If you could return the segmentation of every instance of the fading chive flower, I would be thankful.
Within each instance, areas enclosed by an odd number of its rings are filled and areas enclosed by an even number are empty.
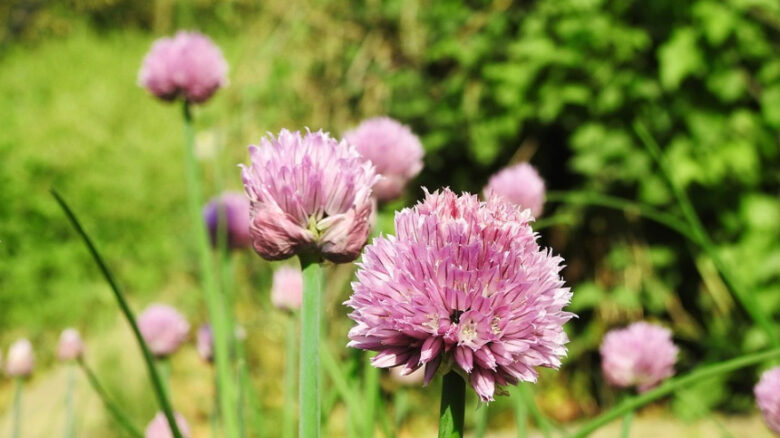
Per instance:
[[[535,168],[531,165],[527,163],[521,163],[508,167],[493,175],[490,179],[488,184],[483,191],[486,197],[492,194],[496,194],[521,207],[530,209],[534,217],[538,218],[542,213],[545,200],[545,195],[546,191],[544,182]]]
[[[196,347],[199,357],[205,362],[213,362],[213,332],[210,324],[202,324],[199,328],[196,334]]]
[[[24,378],[28,377],[32,374],[35,364],[35,358],[32,344],[26,339],[19,339],[10,346],[6,361],[6,371],[9,376],[16,378]]]
[[[248,167],[242,166],[242,177],[245,189],[250,201],[251,234],[255,251],[266,260],[280,260],[296,255],[305,255],[338,263],[350,262],[357,258],[367,239],[370,227],[369,219],[375,207],[371,188],[377,180],[373,166],[358,154],[355,148],[344,141],[339,142],[322,131],[301,133],[282,130],[277,137],[268,136],[249,148],[251,163]]]
[[[138,317],[138,323],[139,329],[152,354],[159,358],[173,354],[187,338],[190,326],[186,319],[174,308],[170,306],[162,304],[153,304],[146,308]]]
[[[219,233],[225,232],[227,247],[231,249],[247,248],[251,243],[251,237],[249,232],[250,222],[249,202],[244,194],[237,192],[226,192],[216,197],[211,199],[203,210],[203,215],[213,247],[217,247],[220,240]]]
[[[197,32],[180,31],[173,37],[161,38],[155,41],[143,62],[139,75],[139,84],[162,100],[170,101],[181,99],[191,103],[202,103],[208,100],[218,89],[226,84],[228,67],[220,49],[207,37]]]
[[[775,367],[763,373],[758,384],[754,387],[754,392],[758,406],[761,411],[766,424],[775,434],[780,434],[780,367]]]
[[[145,438],[173,438],[173,434],[164,413],[158,412],[151,422],[148,425],[145,431]],[[181,433],[183,438],[190,438],[190,433],[189,427],[183,416],[178,413],[174,413],[174,417],[179,430]]]
[[[420,140],[408,127],[389,117],[378,117],[365,120],[356,128],[344,134],[346,140],[357,148],[358,152],[373,163],[381,178],[373,187],[374,196],[380,201],[388,201],[399,197],[408,183],[412,179],[422,170],[424,151]]]
[[[602,371],[607,381],[611,384],[618,387],[631,387],[636,386],[639,392],[647,391],[674,374],[674,367],[678,353],[678,349],[672,341],[671,331],[663,327],[645,322],[636,322],[623,329],[612,330],[606,334],[600,349],[602,361]]]
[[[453,369],[466,377],[482,401],[492,401],[497,388],[523,381],[535,382],[538,376],[536,367],[558,368],[566,351],[567,336],[562,325],[575,315],[562,310],[570,302],[571,293],[560,276],[563,259],[540,247],[530,224],[531,213],[494,196],[481,203],[476,196],[467,194],[459,196],[447,189],[430,193],[416,206],[395,213],[396,236],[378,237],[365,250],[353,288],[354,292],[346,304],[354,310],[349,316],[357,323],[349,332],[350,347],[380,352],[371,360],[374,366],[384,368],[400,366],[403,374],[408,374],[425,365],[425,385],[431,380],[438,369]]]
[[[77,359],[81,358],[84,352],[84,343],[78,331],[73,328],[66,328],[61,334],[58,345],[57,355],[60,360],[65,361],[77,360]]]
[[[300,269],[287,266],[282,266],[274,272],[271,293],[271,300],[273,305],[279,309],[293,311],[300,309],[302,301],[303,285],[303,279]]]

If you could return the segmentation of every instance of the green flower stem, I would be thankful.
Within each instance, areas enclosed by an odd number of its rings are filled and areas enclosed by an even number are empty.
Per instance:
[[[690,384],[711,377],[727,373],[742,368],[759,363],[765,360],[776,358],[780,355],[780,347],[771,350],[742,356],[726,361],[702,367],[688,374],[671,379],[649,391],[627,399],[612,409],[586,423],[570,437],[575,438],[585,437],[602,426],[622,416]]]
[[[195,231],[195,240],[199,256],[204,296],[213,330],[214,357],[220,394],[219,393],[220,410],[225,436],[229,438],[236,438],[240,437],[238,419],[237,398],[230,357],[230,347],[234,334],[223,297],[220,293],[212,261],[207,233],[201,213],[202,200],[200,175],[194,153],[195,142],[192,115],[188,103],[183,104],[185,142],[184,146],[185,154],[187,186],[189,191],[188,202],[190,218]]]
[[[322,275],[322,266],[317,262],[301,257],[301,264],[303,275],[303,292],[300,322],[301,329],[300,352],[299,403],[300,408],[299,423],[299,438],[318,438],[320,434],[320,365],[319,353],[321,314]]]
[[[623,416],[623,420],[621,430],[621,438],[629,438],[630,434],[631,425],[633,417],[633,411],[630,411]]]
[[[371,364],[371,358],[374,354],[369,355],[367,351],[364,357],[364,401],[366,408],[365,417],[365,424],[364,437],[369,438],[374,437],[374,428],[376,417],[377,404],[379,397],[379,377],[380,371]]]
[[[67,380],[66,384],[65,407],[66,422],[65,427],[65,438],[75,438],[75,407],[74,402],[75,380],[75,365],[71,363],[68,363],[67,368]]]
[[[163,388],[168,399],[172,401],[170,387],[171,375],[170,360],[166,357],[161,357],[156,360],[156,364]]]
[[[21,405],[22,395],[23,379],[20,377],[16,377],[14,380],[15,391],[14,395],[13,412],[13,421],[12,438],[20,438],[21,434],[21,421],[22,409]]]
[[[105,407],[119,425],[131,436],[135,438],[143,438],[144,434],[132,423],[128,417],[109,397],[91,370],[82,359],[78,359],[77,363],[85,374],[90,385],[101,400]]]
[[[485,434],[487,428],[488,416],[488,411],[489,405],[478,402],[477,408],[475,412],[475,438],[483,438]]]
[[[530,383],[519,383],[518,390],[519,395],[531,416],[545,438],[549,438],[552,434],[553,423],[541,412],[535,401],[533,387]]]
[[[634,126],[634,130],[650,154],[658,164],[680,207],[681,211],[687,222],[695,240],[704,250],[713,262],[731,291],[755,323],[761,327],[774,347],[780,345],[780,340],[776,328],[771,319],[764,310],[758,305],[753,294],[749,293],[738,279],[732,275],[732,271],[719,255],[714,244],[699,218],[693,205],[684,189],[676,182],[658,145],[642,123],[636,122]]]
[[[356,430],[362,431],[361,426],[357,421],[364,418],[362,402],[348,380],[349,376],[349,371],[344,369],[337,361],[334,355],[325,341],[322,341],[320,349],[323,369],[332,382],[339,397],[343,400],[347,407],[349,413],[349,417],[348,421],[350,429],[350,436],[357,436]]]
[[[165,416],[173,433],[174,438],[183,438],[175,420],[171,404],[165,393],[154,363],[154,359],[139,329],[134,315],[123,293],[113,275],[94,244],[66,202],[54,188],[51,192],[66,215],[74,228],[81,237],[110,287],[126,319],[130,325],[134,335],[141,349],[151,383],[159,405]]]
[[[438,438],[462,438],[464,429],[465,401],[465,382],[463,378],[454,371],[450,371],[443,377]]]
[[[286,347],[284,395],[284,400],[282,420],[282,434],[283,438],[295,438],[295,408],[296,375],[297,341],[298,323],[297,318],[293,315],[289,315],[286,337]]]
[[[527,434],[528,414],[528,409],[522,396],[521,389],[518,385],[514,387],[510,388],[510,396],[514,405],[517,434],[517,438],[526,438]]]

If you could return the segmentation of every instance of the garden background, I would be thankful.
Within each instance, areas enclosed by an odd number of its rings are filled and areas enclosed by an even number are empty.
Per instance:
[[[395,209],[411,204],[423,194],[418,186],[480,192],[491,174],[512,162],[530,160],[555,193],[546,204],[540,240],[566,259],[565,279],[575,292],[570,309],[580,317],[566,325],[572,339],[562,372],[543,373],[534,398],[544,413],[559,423],[575,422],[616,403],[617,392],[605,387],[597,348],[605,331],[642,318],[668,324],[681,350],[677,371],[768,347],[768,340],[732,297],[710,258],[677,234],[627,208],[613,209],[560,201],[573,191],[619,196],[679,215],[676,199],[634,127],[639,122],[663,148],[676,184],[686,190],[719,252],[758,303],[778,321],[780,312],[780,4],[775,0],[617,1],[595,0],[480,1],[276,0],[263,1],[5,0],[0,9],[0,346],[27,335],[36,347],[38,368],[26,406],[42,415],[26,419],[30,436],[55,436],[59,408],[65,372],[54,357],[56,341],[62,328],[76,326],[86,337],[89,359],[109,390],[133,416],[150,419],[156,409],[132,337],[100,275],[47,190],[56,186],[78,211],[124,285],[136,310],[158,300],[177,305],[196,326],[207,317],[196,285],[195,256],[186,209],[179,110],[154,102],[137,84],[138,68],[153,39],[181,28],[205,31],[223,50],[230,67],[230,84],[197,111],[198,150],[210,194],[241,187],[237,164],[248,162],[247,145],[283,127],[322,129],[339,135],[366,117],[387,114],[409,125],[426,147],[425,168]],[[247,331],[248,360],[256,398],[247,402],[263,408],[252,424],[274,437],[281,403],[285,317],[267,299],[272,265],[248,253],[234,255],[240,321]],[[697,423],[716,421],[715,433],[749,436],[764,434],[751,391],[761,367],[702,382],[642,411],[641,416]],[[174,359],[174,404],[196,424],[196,436],[207,435],[213,373],[189,347]],[[348,321],[345,317],[351,267],[332,268],[333,287],[327,291],[329,343],[345,359]],[[435,425],[438,392],[410,388],[407,411],[399,416],[400,436],[427,436]],[[118,436],[84,384],[79,423],[80,437]],[[512,430],[511,404],[501,397],[490,409],[491,431]],[[324,430],[326,437],[343,434],[343,411],[336,407]],[[11,381],[0,381],[0,412],[9,411]],[[380,217],[382,229],[392,231],[391,216]],[[385,377],[382,382],[389,394],[395,383]]]

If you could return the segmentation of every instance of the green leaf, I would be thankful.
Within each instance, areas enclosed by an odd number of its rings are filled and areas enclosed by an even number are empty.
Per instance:
[[[702,54],[697,45],[697,36],[695,30],[689,27],[686,27],[675,30],[670,39],[659,48],[658,57],[660,68],[659,74],[662,85],[668,90],[676,90],[680,85],[684,79],[690,75],[696,75],[700,73],[704,70],[705,65]]]

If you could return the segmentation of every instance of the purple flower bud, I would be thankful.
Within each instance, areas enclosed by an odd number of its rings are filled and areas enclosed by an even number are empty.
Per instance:
[[[758,406],[768,427],[777,434],[780,434],[780,367],[775,367],[763,373],[758,384],[754,387],[754,392]]]
[[[354,292],[346,304],[354,310],[349,316],[357,323],[349,332],[350,347],[380,352],[371,360],[375,367],[401,367],[405,375],[425,365],[425,384],[431,380],[440,366],[453,367],[466,377],[482,401],[492,401],[497,387],[537,380],[537,366],[558,368],[566,351],[567,337],[562,325],[574,315],[562,310],[570,302],[571,294],[560,276],[562,260],[539,246],[530,224],[531,214],[495,196],[482,203],[474,195],[464,194],[459,196],[447,189],[429,194],[416,206],[395,213],[396,236],[378,237],[365,249],[353,288]]]
[[[377,180],[373,166],[357,153],[354,147],[344,141],[338,142],[322,131],[301,133],[282,130],[278,137],[269,136],[261,140],[260,146],[250,146],[251,163],[249,167],[242,166],[242,177],[246,192],[250,200],[251,232],[255,251],[266,260],[281,260],[296,255],[305,254],[339,263],[350,262],[357,258],[368,237],[370,217],[374,207],[371,188]]]
[[[160,99],[171,101],[180,98],[192,103],[201,103],[207,101],[217,89],[225,85],[228,66],[219,48],[207,37],[199,33],[181,31],[171,38],[162,38],[155,41],[145,58],[139,74],[139,84]]]
[[[158,412],[151,422],[148,425],[145,431],[145,438],[173,438],[173,434],[163,412]],[[190,438],[190,433],[189,427],[183,416],[178,413],[174,413],[175,420],[180,432],[181,432],[183,438]]]
[[[190,326],[186,320],[177,310],[170,306],[161,304],[153,304],[146,308],[138,318],[138,323],[139,329],[152,354],[158,357],[164,357],[174,353],[187,338]]]
[[[607,333],[600,348],[602,360],[602,371],[607,381],[611,384],[618,387],[629,387],[636,386],[639,392],[647,391],[674,374],[674,365],[677,359],[678,349],[672,341],[670,331],[663,327],[645,322],[636,322],[623,329],[613,330]]]
[[[244,194],[236,192],[225,192],[219,196],[211,199],[207,205],[203,208],[203,214],[211,240],[212,245],[216,247],[219,241],[218,233],[222,231],[226,233],[228,247],[232,249],[247,248],[251,243],[251,237],[249,232],[250,224],[250,219],[249,202]],[[225,220],[224,225],[220,226],[220,220]]]
[[[6,364],[6,371],[9,376],[14,377],[28,377],[33,371],[35,363],[35,359],[33,349],[31,343],[26,339],[20,339],[11,345],[8,352]]]
[[[84,352],[84,344],[78,331],[73,328],[66,328],[61,334],[58,346],[58,358],[63,361],[69,361],[81,358]]]
[[[197,331],[197,351],[201,359],[206,362],[213,362],[213,335],[211,327],[209,324],[202,324]]]
[[[374,196],[380,201],[387,201],[392,200],[400,196],[408,182],[416,176],[422,169],[424,152],[421,142],[408,127],[389,117],[377,117],[365,120],[355,129],[344,134],[345,139],[356,147],[359,153],[373,163],[381,178],[373,187]]]
[[[271,294],[271,300],[274,306],[280,309],[293,311],[300,309],[302,300],[303,281],[300,269],[284,266],[277,269],[274,273]]]
[[[488,184],[484,191],[486,197],[493,193],[502,197],[509,201],[522,207],[530,209],[534,217],[538,218],[542,213],[545,200],[545,184],[534,167],[527,163],[519,163],[519,164],[503,169],[491,177]]]

